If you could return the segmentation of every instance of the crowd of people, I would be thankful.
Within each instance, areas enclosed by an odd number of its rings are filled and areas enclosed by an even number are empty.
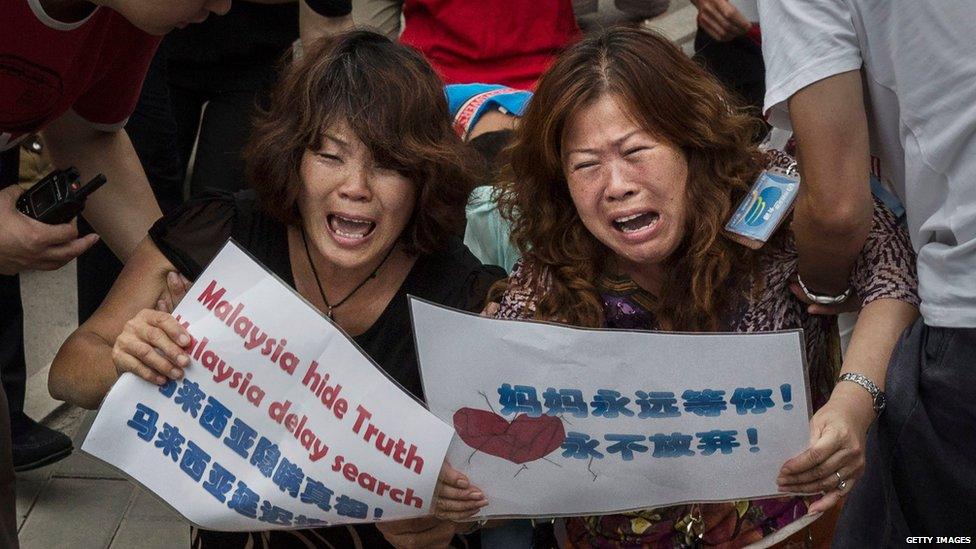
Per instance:
[[[53,398],[95,410],[119,377],[128,372],[158,386],[183,377],[189,333],[169,313],[229,237],[336,324],[403,389],[424,399],[406,295],[500,319],[546,321],[584,327],[675,332],[754,332],[803,329],[813,411],[807,448],[774,471],[782,497],[724,503],[698,502],[621,514],[536,521],[469,521],[491,501],[461,473],[444,464],[432,516],[419,519],[288,531],[229,533],[193,528],[192,547],[468,547],[901,546],[911,536],[976,536],[976,371],[970,358],[976,351],[976,184],[976,40],[966,26],[976,9],[968,0],[929,2],[866,0],[693,0],[699,18],[693,58],[642,22],[666,9],[667,1],[617,1],[606,15],[601,3],[564,0],[489,2],[386,0],[0,0],[0,419],[0,548],[17,546],[14,472],[44,466],[71,454],[71,440],[24,415],[25,366],[19,273],[55,269],[79,257],[79,327],[65,340],[50,368],[49,388]],[[37,134],[54,168],[76,167],[84,181],[101,172],[109,182],[91,197],[78,221],[49,225],[18,212],[20,148]],[[723,230],[736,208],[765,170],[777,170],[802,180],[792,216],[760,247],[744,246]],[[853,335],[841,348],[837,317],[853,312]]]

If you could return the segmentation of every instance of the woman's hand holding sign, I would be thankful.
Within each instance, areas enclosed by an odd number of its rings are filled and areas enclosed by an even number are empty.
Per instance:
[[[868,429],[881,409],[875,409],[874,395],[861,384],[840,380],[834,388],[828,401],[810,420],[810,445],[804,452],[788,460],[781,469],[777,481],[783,492],[804,493],[824,492],[825,496],[810,506],[809,513],[822,512],[837,504],[864,472],[865,460],[864,455]],[[871,380],[882,390],[887,365],[891,351],[902,330],[914,320],[918,313],[913,305],[891,299],[878,299],[864,306],[844,357],[844,364],[840,374],[854,373]]]
[[[419,547],[447,547],[456,532],[467,533],[466,527],[457,525],[452,522],[470,518],[488,503],[480,489],[471,485],[467,477],[445,462],[441,470],[436,490],[434,516],[386,523],[378,523],[377,527],[391,544],[400,549]]]
[[[144,309],[126,323],[121,334],[116,339],[112,351],[112,357],[117,373],[131,372],[148,381],[160,385],[171,379],[180,379],[183,375],[183,370],[190,362],[189,357],[184,351],[182,347],[189,344],[191,340],[189,333],[169,313],[150,309]]]
[[[158,297],[155,310],[145,309],[125,324],[123,331],[117,338],[112,352],[112,356],[118,375],[129,371],[153,383],[162,384],[169,379],[181,379],[184,369],[189,363],[189,358],[181,347],[190,343],[189,334],[176,321],[171,314],[193,284],[176,271],[169,271],[165,277],[165,287]]]
[[[808,493],[823,492],[825,496],[810,506],[809,513],[818,513],[830,509],[848,492],[863,473],[865,464],[864,451],[868,429],[874,418],[870,400],[857,393],[861,389],[856,386],[846,387],[844,383],[836,389],[833,396],[813,417],[810,424],[811,434],[809,447],[802,453],[788,460],[781,469],[777,481],[782,491],[797,493]]]
[[[435,516],[443,520],[458,521],[472,517],[482,508],[488,505],[488,501],[480,489],[470,484],[466,476],[452,468],[446,461],[440,473],[435,500]]]

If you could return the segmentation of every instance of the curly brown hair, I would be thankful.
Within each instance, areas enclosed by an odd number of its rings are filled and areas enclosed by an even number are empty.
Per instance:
[[[357,137],[365,144],[376,164],[400,172],[416,186],[416,206],[400,239],[408,253],[428,253],[444,247],[450,236],[461,232],[467,195],[477,182],[477,160],[452,129],[442,81],[419,52],[371,31],[351,31],[320,42],[286,70],[272,95],[269,108],[258,113],[251,139],[245,151],[248,181],[254,187],[262,209],[283,223],[293,225],[301,221],[296,205],[301,185],[299,171],[304,151],[319,148],[323,129],[344,118]]]
[[[603,306],[595,284],[612,253],[589,232],[580,219],[569,192],[561,159],[562,139],[572,116],[606,94],[614,94],[640,127],[680,148],[688,161],[687,201],[689,208],[683,241],[664,265],[665,278],[654,313],[662,330],[718,331],[734,293],[729,287],[734,278],[754,272],[756,253],[722,236],[723,226],[764,165],[763,157],[752,141],[762,122],[753,117],[712,77],[665,38],[649,30],[617,27],[587,38],[566,50],[542,77],[509,151],[511,164],[498,192],[502,215],[513,223],[512,240],[522,253],[525,269],[539,294],[535,317],[595,328],[603,324]]]

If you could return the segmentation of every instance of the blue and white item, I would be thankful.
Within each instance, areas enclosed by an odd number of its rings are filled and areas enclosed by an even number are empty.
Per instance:
[[[799,187],[800,179],[777,169],[770,169],[760,173],[748,194],[743,199],[725,227],[728,237],[751,248],[757,249],[766,243],[792,209]]]
[[[455,84],[445,86],[445,92],[452,117],[452,126],[460,137],[465,138],[483,114],[492,109],[520,118],[533,94],[529,91],[510,88],[505,86],[475,83],[476,84]]]

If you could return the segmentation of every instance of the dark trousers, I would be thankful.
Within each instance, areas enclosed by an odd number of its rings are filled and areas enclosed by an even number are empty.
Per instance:
[[[16,274],[12,276],[0,275],[0,378],[7,397],[4,413],[16,414],[23,411],[26,386],[26,362],[25,358],[23,313],[20,292],[19,278]],[[19,171],[19,149],[15,147],[9,151],[0,152],[0,188],[4,188],[17,182]],[[9,417],[3,423],[9,426]]]
[[[695,50],[694,58],[701,63],[730,90],[743,98],[748,105],[760,116],[765,92],[765,67],[760,46],[744,35],[727,42],[717,42],[699,28],[696,33],[694,46]]]
[[[26,377],[26,365],[24,357],[23,334],[23,318],[19,292],[19,279],[15,276],[0,276],[0,377],[2,381],[0,385],[0,549],[17,548],[17,519],[15,495],[15,482],[12,463],[9,410],[5,388],[8,384],[16,391],[20,402],[18,410],[22,411]],[[19,169],[17,148],[10,151],[0,152],[0,189],[16,181]]]
[[[195,66],[186,60],[169,58],[165,42],[150,66],[137,107],[126,126],[164,215],[183,202],[183,184],[188,171],[192,171],[189,183],[189,196],[198,196],[209,187],[233,192],[245,188],[244,163],[242,153],[251,130],[251,117],[259,103],[264,102],[276,78],[276,65],[267,62],[238,66],[227,65]],[[192,169],[189,164],[195,143],[197,147]]]
[[[96,244],[78,258],[76,271],[78,299],[78,324],[83,323],[94,313],[104,299],[122,270],[123,264],[104,242],[100,240]],[[78,224],[79,234],[83,235],[94,232],[92,228],[83,217],[78,217]]]
[[[234,192],[246,188],[244,162],[242,152],[251,131],[251,118],[260,97],[267,93],[274,81],[274,67],[257,67],[246,70],[225,79],[215,78],[211,73],[183,74],[171,79],[170,91],[174,117],[177,123],[179,155],[182,166],[188,167],[194,139],[198,141],[189,184],[189,195],[194,198],[210,188]]]
[[[9,413],[15,414],[23,412],[26,386],[26,362],[25,358],[23,313],[20,293],[19,276],[0,275],[0,335],[0,377],[9,402]]]
[[[198,69],[185,67],[185,62],[169,62],[163,45],[148,71],[138,104],[126,127],[163,214],[171,212],[184,202],[184,184],[193,148],[197,145],[190,183],[190,196],[199,196],[209,187],[233,192],[244,188],[244,164],[241,152],[250,133],[250,117],[259,98],[266,95],[274,81],[275,71],[273,65]],[[87,320],[105,298],[123,266],[104,243],[99,242],[78,259],[79,323]],[[83,235],[91,231],[90,226],[80,219],[79,230]]]
[[[902,547],[909,536],[976,536],[976,329],[927,327],[920,319],[903,334],[892,356],[886,382],[887,408],[869,433],[865,474],[847,498],[834,540],[834,547]]]
[[[0,385],[0,549],[17,548],[17,518],[15,492],[15,481],[10,450],[11,441],[7,402],[2,385]]]

